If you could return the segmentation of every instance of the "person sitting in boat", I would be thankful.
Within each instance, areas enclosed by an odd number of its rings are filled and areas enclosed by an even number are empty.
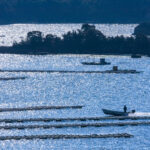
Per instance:
[[[127,112],[127,108],[125,104],[124,107],[124,109],[123,107],[125,114]]]

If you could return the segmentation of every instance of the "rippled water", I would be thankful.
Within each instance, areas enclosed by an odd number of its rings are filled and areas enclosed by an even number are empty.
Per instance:
[[[13,112],[0,112],[0,119],[25,118],[46,118],[85,117],[95,117],[104,116],[101,109],[104,108],[116,110],[121,110],[126,103],[128,110],[136,109],[137,113],[133,115],[142,116],[149,116],[150,114],[149,96],[150,90],[150,82],[149,78],[150,72],[150,60],[147,56],[140,59],[132,59],[126,56],[102,56],[80,55],[52,55],[40,56],[18,55],[0,55],[0,69],[6,69],[11,70],[15,69],[38,70],[59,70],[90,71],[107,70],[112,69],[112,66],[117,65],[121,69],[135,69],[143,72],[139,74],[100,74],[50,73],[16,73],[0,72],[0,77],[28,77],[24,80],[14,80],[4,81],[0,80],[0,108],[25,107],[33,106],[66,105],[85,105],[82,109],[47,110],[35,111]],[[37,149],[44,150],[55,149],[60,150],[65,149],[99,149],[119,149],[130,150],[141,149],[149,150],[150,146],[149,126],[122,126],[118,127],[107,127],[65,128],[37,129],[15,130],[0,130],[1,136],[33,135],[58,134],[99,134],[122,133],[134,134],[134,138],[128,139],[124,138],[118,139],[73,139],[67,140],[63,139],[57,140],[40,140],[0,141],[0,149],[15,150]],[[26,37],[27,32],[35,30],[43,31],[44,35],[50,33],[60,36],[67,32],[81,28],[81,24],[50,24],[46,25],[24,24],[17,24],[13,25],[0,26],[0,45],[10,46],[15,41],[19,41]],[[136,25],[98,24],[95,26],[108,36],[114,36],[118,35],[131,36]],[[101,121],[67,121],[65,122],[38,122],[2,123],[0,125],[47,125],[56,124],[89,123],[100,123]],[[88,61],[98,61],[102,57],[106,58],[106,61],[111,62],[111,66],[85,66],[81,64],[81,62]],[[104,122],[111,122],[110,121],[103,121]],[[112,122],[116,122],[114,119]]]
[[[50,33],[59,36],[63,36],[61,35],[69,31],[76,30],[81,28],[81,24],[39,24],[11,24],[13,25],[8,25],[0,26],[0,46],[10,46],[15,42],[13,41],[20,42],[23,38],[24,40],[26,36],[29,31],[39,31],[43,32],[44,35],[46,35]],[[134,29],[137,25],[135,24],[125,24],[127,25],[121,24],[95,24],[97,29],[101,30],[105,35],[110,36],[115,36],[119,35],[129,36],[133,33]]]
[[[41,117],[46,118],[53,117],[51,118],[68,117],[83,117],[104,116],[101,109],[104,108],[116,110],[122,110],[124,104],[126,104],[129,110],[135,109],[137,111],[136,115],[149,115],[150,109],[150,58],[146,57],[142,57],[141,59],[132,59],[127,56],[101,56],[79,55],[53,55],[39,56],[17,55],[0,55],[0,69],[32,69],[49,70],[53,69],[58,70],[85,70],[83,71],[107,70],[112,69],[112,66],[116,65],[121,69],[135,69],[143,72],[139,74],[91,74],[59,73],[0,73],[0,77],[26,76],[28,78],[24,80],[0,81],[0,108],[9,107],[19,107],[51,105],[84,105],[83,109],[50,110],[15,112],[0,112],[0,119],[5,118],[36,118]],[[55,140],[26,140],[14,141],[16,140],[8,141],[0,141],[0,145],[1,149],[19,149],[23,150],[30,149],[39,149],[43,150],[56,149],[109,149],[122,149],[126,150],[143,149],[148,150],[150,147],[150,126],[121,126],[119,127],[107,127],[65,128],[40,129],[12,130],[0,130],[1,136],[16,135],[28,135],[61,134],[97,134],[120,133],[129,133],[135,136],[131,139],[125,138],[116,139],[112,138],[106,139],[71,139],[67,140],[63,139]],[[111,62],[111,65],[105,66],[88,66],[80,64],[83,61],[99,61],[100,57],[105,57],[107,62]],[[13,125],[47,124],[81,123],[81,121],[69,122],[43,122],[13,123]],[[0,123],[0,125],[12,125],[9,123]],[[86,121],[91,122],[103,122],[101,121]],[[117,122],[114,119],[113,122]]]

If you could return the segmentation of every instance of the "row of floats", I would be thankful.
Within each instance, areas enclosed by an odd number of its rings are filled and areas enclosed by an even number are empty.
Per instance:
[[[31,129],[29,130],[36,129],[52,129],[57,128],[55,129],[66,128],[76,128],[97,127],[116,127],[129,126],[146,125],[150,125],[150,121],[144,121],[146,120],[150,120],[150,116],[101,116],[99,117],[86,117],[66,118],[38,118],[18,119],[0,119],[0,122],[9,123],[9,125],[6,124],[0,125],[0,130],[22,130]],[[12,136],[0,136],[0,140],[20,140],[24,139],[26,140],[43,139],[41,140],[48,139],[68,139],[89,138],[130,138],[134,137],[134,136],[128,133],[112,133],[108,134],[68,134],[64,135],[62,134],[42,135]],[[20,108],[1,108],[0,111],[4,113],[6,112],[10,112],[15,111],[13,112],[24,111],[34,111],[43,110],[68,109],[72,109],[70,110],[77,109],[81,109],[86,106],[84,106],[78,105],[80,106],[39,106]],[[55,124],[39,124],[41,125],[35,124],[23,124],[26,122],[50,122],[52,121],[57,123]],[[85,122],[88,121],[93,121],[91,120],[96,121],[119,120],[121,121],[113,122]],[[22,124],[17,125],[15,124],[14,126],[14,123],[24,123]],[[133,120],[127,122],[123,120]],[[78,123],[73,121],[82,121]],[[58,123],[57,122],[63,122],[61,123],[56,124]],[[71,120],[71,123],[67,123],[70,122]]]

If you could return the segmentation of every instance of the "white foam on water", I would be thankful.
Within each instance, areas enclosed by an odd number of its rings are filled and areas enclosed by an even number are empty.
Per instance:
[[[131,117],[138,116],[150,116],[150,112],[137,112],[129,114],[129,116],[133,116]]]

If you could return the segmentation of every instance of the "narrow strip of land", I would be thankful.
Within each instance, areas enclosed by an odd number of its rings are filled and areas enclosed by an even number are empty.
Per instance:
[[[78,124],[80,123],[76,124],[60,124],[44,125],[10,125],[0,126],[0,129],[4,129],[9,130],[15,129],[19,130],[26,129],[32,129],[41,128],[45,129],[56,128],[67,128],[72,127],[70,128],[82,127],[80,128],[87,127],[104,127],[119,126],[130,126],[145,125],[150,125],[150,122],[113,122],[111,123],[84,123],[84,124],[82,123]]]
[[[44,140],[45,139],[72,139],[87,138],[131,138],[134,136],[132,135],[127,133],[123,133],[119,134],[119,133],[117,134],[99,134],[83,135],[39,135],[23,136],[0,136],[0,140],[20,140],[24,139],[29,140],[40,139]]]
[[[56,109],[80,109],[85,106],[76,105],[78,106],[37,106],[31,107],[17,108],[0,108],[0,112],[6,112],[17,111],[21,111],[36,110],[41,110]]]
[[[96,73],[96,74],[103,73],[117,73],[118,74],[123,73],[124,74],[129,73],[133,74],[131,73],[135,74],[133,73],[141,73],[141,71],[131,70],[120,70],[116,71],[112,70],[100,71],[73,71],[59,70],[0,70],[0,72],[12,72],[16,73],[20,72],[25,73],[81,73],[79,74],[83,73],[81,74],[85,73],[89,74]]]
[[[10,123],[23,122],[49,122],[54,121],[58,122],[69,121],[89,121],[87,120],[91,121],[90,120],[96,121],[105,120],[149,120],[150,118],[150,116],[133,116],[135,117],[131,116],[111,116],[113,117],[109,116],[111,117],[85,117],[69,118],[35,118],[19,119],[20,118],[16,119],[0,119],[0,122]]]

